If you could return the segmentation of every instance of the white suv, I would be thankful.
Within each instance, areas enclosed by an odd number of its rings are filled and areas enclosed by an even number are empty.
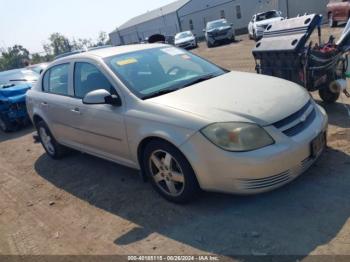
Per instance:
[[[282,12],[273,10],[273,11],[264,12],[264,13],[255,14],[252,18],[248,26],[248,30],[250,39],[254,39],[256,41],[263,37],[263,34],[265,30],[268,26],[269,25],[275,22],[280,21],[284,19],[282,16]]]

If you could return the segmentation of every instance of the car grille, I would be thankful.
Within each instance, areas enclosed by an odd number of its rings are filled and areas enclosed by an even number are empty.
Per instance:
[[[293,178],[290,176],[290,172],[289,170],[284,172],[277,175],[265,178],[259,179],[244,179],[240,180],[241,184],[242,187],[246,190],[256,190],[269,188],[284,184],[290,181]]]
[[[228,33],[230,29],[226,29],[226,30],[217,31],[210,33],[209,32],[209,36],[213,36],[215,37],[219,36],[223,36],[227,34]]]
[[[303,131],[310,126],[315,119],[316,117],[316,112],[315,108],[313,104],[310,100],[305,106],[295,113],[286,118],[275,123],[272,125],[275,127],[285,134],[286,135],[290,137],[297,135]]]

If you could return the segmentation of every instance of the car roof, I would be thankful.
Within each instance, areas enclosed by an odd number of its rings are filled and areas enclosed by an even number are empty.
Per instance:
[[[59,61],[68,60],[72,59],[81,58],[87,58],[92,57],[105,58],[129,53],[139,51],[146,50],[154,48],[167,47],[171,46],[170,45],[164,44],[136,44],[134,45],[128,45],[112,47],[105,48],[92,50],[68,56],[58,59],[56,60]]]

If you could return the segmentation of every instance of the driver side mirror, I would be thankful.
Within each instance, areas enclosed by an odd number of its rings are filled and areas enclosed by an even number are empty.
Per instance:
[[[119,96],[110,94],[107,90],[103,89],[100,89],[87,93],[83,99],[83,104],[90,105],[107,104],[115,106],[121,106],[121,101]]]
[[[206,29],[203,29],[204,34],[206,31]]]

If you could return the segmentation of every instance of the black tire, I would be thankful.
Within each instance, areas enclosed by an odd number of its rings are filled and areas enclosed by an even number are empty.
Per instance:
[[[194,199],[200,190],[195,174],[190,164],[184,155],[175,147],[169,143],[165,141],[161,140],[153,140],[147,144],[144,151],[142,155],[142,167],[143,171],[151,183],[154,188],[160,195],[166,199],[171,202],[182,204],[188,203]],[[182,190],[177,196],[171,196],[170,193],[166,193],[164,189],[161,188],[160,183],[155,181],[154,176],[152,169],[154,167],[151,162],[151,157],[154,156],[154,152],[163,151],[169,153],[176,162],[181,171],[183,175],[184,182],[181,186]],[[165,178],[162,182],[166,183]],[[161,172],[160,170],[157,171]]]
[[[319,89],[319,94],[321,98],[325,103],[330,104],[334,103],[338,100],[340,96],[340,92],[334,93],[336,92],[331,91],[329,87],[328,86],[322,87],[324,88]]]
[[[207,46],[208,48],[212,48],[213,46],[208,40],[207,42]]]
[[[332,28],[336,27],[338,24],[338,22],[336,21],[334,21],[333,13],[330,13],[329,16],[329,26]]]
[[[257,42],[258,41],[257,36],[255,30],[253,32],[253,40]]]
[[[15,130],[14,126],[7,118],[3,117],[0,116],[0,128],[3,132],[8,133]]]
[[[53,159],[57,160],[62,158],[66,155],[69,150],[64,146],[60,145],[56,140],[49,129],[47,125],[44,121],[41,121],[36,124],[36,128],[38,133],[39,139],[43,147],[48,155]],[[44,142],[44,138],[42,137],[42,133],[41,129],[44,129],[46,133],[51,139],[52,149],[54,150],[51,150],[46,146]]]

